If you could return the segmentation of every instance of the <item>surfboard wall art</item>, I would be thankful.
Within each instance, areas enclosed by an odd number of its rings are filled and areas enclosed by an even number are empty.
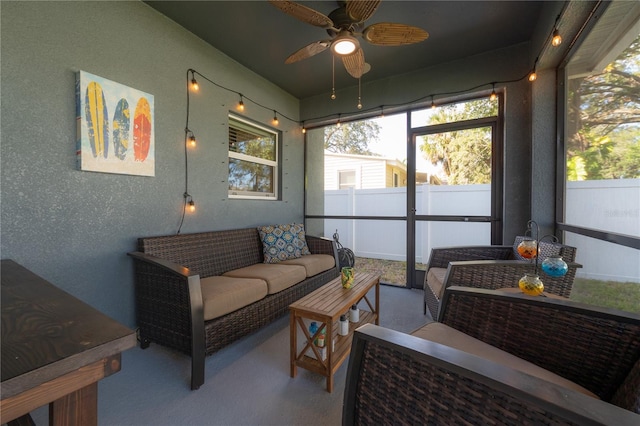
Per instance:
[[[76,152],[78,169],[84,171],[150,176],[155,176],[154,106],[154,97],[149,94],[83,71],[78,71],[76,82],[76,121],[77,129]]]

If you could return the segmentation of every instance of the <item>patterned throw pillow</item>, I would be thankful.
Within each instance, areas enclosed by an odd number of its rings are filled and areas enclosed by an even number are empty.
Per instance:
[[[264,226],[258,228],[263,245],[264,263],[277,263],[284,260],[298,258],[304,255],[311,254],[307,245],[305,235],[304,224],[290,224]]]

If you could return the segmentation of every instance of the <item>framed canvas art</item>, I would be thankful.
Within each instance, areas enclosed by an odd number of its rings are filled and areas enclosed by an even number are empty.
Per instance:
[[[149,176],[155,176],[154,106],[154,97],[149,94],[80,70],[77,74],[76,87],[77,163],[80,170],[98,172]]]

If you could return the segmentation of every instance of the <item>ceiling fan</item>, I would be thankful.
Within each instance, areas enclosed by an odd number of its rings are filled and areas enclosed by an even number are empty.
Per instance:
[[[364,27],[364,21],[368,20],[375,13],[382,0],[355,0],[337,1],[339,7],[327,16],[313,9],[292,1],[280,0],[269,0],[272,5],[303,22],[325,29],[331,38],[314,42],[302,48],[291,55],[285,60],[286,65],[309,58],[330,48],[335,55],[340,56],[348,73],[355,78],[359,78],[370,69],[370,65],[365,62],[363,51],[357,38],[361,38],[374,45],[395,46],[417,43],[423,41],[428,38],[429,34],[421,28],[397,23],[377,23]]]

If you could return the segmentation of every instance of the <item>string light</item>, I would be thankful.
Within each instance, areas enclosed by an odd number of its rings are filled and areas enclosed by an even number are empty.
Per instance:
[[[197,92],[199,90],[199,86],[197,80],[196,81],[195,76],[192,72],[191,86],[192,90]]]
[[[243,95],[241,94],[239,94],[240,98],[239,103],[238,101],[237,109],[240,111],[244,111],[245,108],[243,100]]]
[[[341,127],[341,114],[338,114],[338,119],[336,125],[336,127],[339,127],[337,128]]]
[[[197,143],[195,136],[192,131],[191,131],[187,129],[188,134],[189,132],[188,140],[188,144],[192,147],[196,147]]]
[[[183,195],[185,203],[185,210],[187,210],[191,213],[195,212],[195,203],[193,200],[192,196],[187,192],[186,191]]]
[[[552,42],[551,42],[554,47],[558,47],[562,42],[562,38],[557,29],[555,29],[553,33]]]
[[[493,86],[492,91],[490,96],[490,100],[493,101],[495,101],[497,97],[497,95],[495,91],[495,83],[492,83]]]
[[[531,71],[531,72],[528,77],[528,80],[531,82],[535,81],[537,78],[537,76],[535,68]]]
[[[431,97],[431,109],[435,109],[436,107],[434,100],[433,94]]]
[[[552,46],[557,47],[562,43],[562,38],[558,30],[558,22],[559,20],[561,15],[559,14],[556,18],[554,25],[554,28],[551,41]]]
[[[278,119],[276,110],[273,110],[274,115],[273,120],[273,125],[277,125],[276,126],[279,124],[279,120]]]

